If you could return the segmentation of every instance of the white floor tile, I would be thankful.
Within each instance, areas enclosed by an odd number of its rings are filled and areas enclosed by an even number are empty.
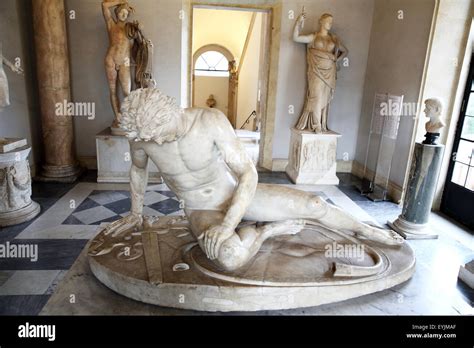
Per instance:
[[[28,270],[24,271],[16,271],[0,288],[0,295],[41,295],[45,293],[61,271],[59,270]]]

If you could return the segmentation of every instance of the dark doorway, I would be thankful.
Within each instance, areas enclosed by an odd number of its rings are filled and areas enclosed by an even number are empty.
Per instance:
[[[474,61],[471,57],[471,64],[465,91],[459,119],[457,126],[450,163],[441,206],[441,211],[473,230],[474,228],[474,84]]]

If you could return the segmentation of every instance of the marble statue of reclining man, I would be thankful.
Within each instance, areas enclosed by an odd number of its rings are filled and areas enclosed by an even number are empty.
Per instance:
[[[224,270],[232,271],[246,264],[258,251],[267,238],[278,235],[298,233],[304,227],[305,221],[312,220],[332,229],[347,231],[363,238],[389,245],[400,245],[404,240],[394,232],[374,227],[363,223],[341,209],[326,202],[314,194],[278,185],[259,184],[256,168],[241,144],[226,116],[217,109],[190,108],[180,109],[173,99],[165,95],[155,88],[134,90],[123,102],[121,127],[126,133],[130,141],[132,164],[130,173],[132,206],[130,215],[112,224],[113,228],[119,230],[143,225],[142,211],[147,181],[147,164],[149,159],[156,165],[165,183],[177,196],[184,205],[184,211],[190,223],[192,231],[206,255]],[[242,220],[265,222],[236,228]]]

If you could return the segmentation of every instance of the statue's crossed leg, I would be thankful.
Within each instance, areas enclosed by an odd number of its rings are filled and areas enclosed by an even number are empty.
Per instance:
[[[248,225],[237,230],[221,244],[217,253],[213,255],[207,240],[202,235],[211,228],[222,224],[225,216],[224,212],[200,210],[187,211],[192,231],[197,239],[202,250],[221,267],[227,270],[235,270],[246,264],[259,250],[265,240],[273,236],[295,234],[301,231],[305,225],[305,220],[314,220],[331,229],[353,232],[356,236],[389,245],[399,245],[403,243],[403,238],[391,230],[386,230],[371,226],[361,222],[341,209],[326,202],[318,196],[310,193],[278,185],[259,184],[253,200],[243,218],[253,221],[270,222],[261,226]]]

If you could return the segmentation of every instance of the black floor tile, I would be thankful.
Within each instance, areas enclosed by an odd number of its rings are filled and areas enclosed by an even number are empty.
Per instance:
[[[12,295],[8,296],[0,296],[0,315],[38,315],[39,313],[47,302],[50,296],[51,295]]]
[[[180,210],[180,203],[174,199],[171,199],[171,198],[166,200],[149,205],[149,207],[160,212],[161,213],[165,214],[165,215],[173,213]]]
[[[72,265],[89,240],[75,239],[39,239],[25,240],[20,240],[9,241],[10,243],[19,244],[38,244],[38,260],[34,263],[30,259],[20,258],[16,258],[0,259],[0,270],[68,270]]]
[[[131,200],[128,198],[110,203],[104,204],[103,206],[119,215],[125,213],[129,212],[131,209]]]
[[[291,180],[285,172],[260,172],[258,173],[259,179],[259,183],[276,184],[292,184]]]
[[[353,201],[370,201],[367,197],[367,196],[362,195],[356,186],[350,185],[340,185],[337,187]]]

